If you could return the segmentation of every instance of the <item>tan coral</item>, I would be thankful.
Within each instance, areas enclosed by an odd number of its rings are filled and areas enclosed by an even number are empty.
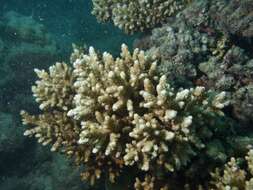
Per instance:
[[[188,0],[153,0],[149,1],[145,0],[138,0],[134,1],[130,0],[125,1],[119,0],[114,1],[110,0],[93,0],[93,9],[92,13],[101,21],[108,21],[110,18],[114,23],[115,25],[122,29],[127,33],[132,33],[136,31],[144,31],[145,29],[154,27],[154,26],[163,22],[169,17],[176,14],[178,12],[183,9],[183,7],[190,1]]]
[[[50,67],[49,69],[49,73],[48,74],[45,70],[41,70],[35,69],[35,71],[39,79],[42,79],[36,82],[36,86],[33,86],[32,89],[34,96],[35,97],[37,102],[40,103],[40,109],[45,109],[49,107],[56,107],[60,108],[64,110],[67,110],[70,104],[71,105],[72,104],[73,92],[73,78],[71,68],[66,65],[68,64],[62,63],[56,63],[56,64]]]
[[[167,190],[171,189],[167,186],[169,185],[162,185],[157,183],[156,178],[151,175],[145,175],[144,180],[142,181],[138,178],[136,178],[134,186],[136,190],[155,190],[153,189],[160,190]]]
[[[74,73],[77,77],[77,78],[74,84],[77,93],[74,98],[75,108],[69,111],[68,115],[76,119],[81,119],[82,131],[80,134],[79,144],[93,144],[92,152],[95,154],[102,151],[106,155],[110,155],[117,158],[123,155],[124,151],[125,142],[121,140],[128,138],[122,137],[123,133],[127,134],[132,127],[131,119],[132,121],[134,114],[137,110],[143,112],[141,104],[142,96],[139,94],[142,89],[144,90],[144,81],[150,80],[153,81],[157,80],[157,76],[155,74],[156,65],[157,63],[145,57],[144,52],[136,49],[132,56],[125,45],[123,45],[122,48],[121,58],[114,59],[110,54],[106,53],[103,54],[102,60],[99,60],[99,56],[95,52],[93,48],[90,48],[89,55],[83,55],[74,62]]]
[[[21,115],[23,119],[23,125],[31,124],[36,127],[34,127],[25,131],[24,136],[35,136],[38,140],[38,142],[44,145],[52,144],[51,151],[55,151],[59,149],[59,148],[63,148],[62,151],[69,155],[72,155],[76,149],[75,144],[78,139],[80,131],[79,127],[75,121],[68,118],[66,113],[58,111],[54,111],[49,113],[45,113],[37,116],[32,116],[25,112],[26,111],[21,111]]]
[[[138,170],[144,172],[155,172],[158,168],[163,170],[165,174],[178,170],[183,166],[189,164],[194,155],[196,150],[201,151],[205,146],[204,142],[209,140],[204,136],[200,136],[195,132],[200,128],[211,126],[213,122],[205,119],[210,112],[213,116],[222,114],[221,109],[228,103],[223,92],[214,96],[212,92],[206,92],[203,86],[189,89],[174,89],[168,82],[165,76],[161,76],[157,71],[157,62],[155,58],[147,56],[144,51],[137,49],[131,54],[123,43],[120,57],[114,59],[112,55],[106,52],[101,56],[91,47],[87,55],[77,49],[72,56],[73,70],[65,64],[58,63],[50,68],[48,73],[44,71],[36,71],[40,79],[32,89],[42,110],[42,114],[38,116],[32,116],[22,111],[23,123],[34,127],[26,130],[25,135],[37,137],[40,143],[45,145],[51,143],[53,151],[59,150],[73,157],[77,164],[85,164],[85,170],[81,173],[82,179],[89,180],[92,184],[103,175],[108,175],[111,182],[115,182],[117,177],[123,172],[125,167],[134,167]],[[154,174],[151,181],[157,179]]]
[[[214,187],[210,189],[213,190],[225,190],[229,189],[234,190],[232,189],[239,190],[252,190],[253,186],[253,169],[252,171],[253,165],[253,149],[250,149],[248,153],[244,160],[247,164],[246,163],[246,167],[242,167],[241,164],[242,160],[236,159],[233,156],[230,160],[225,166],[224,170],[221,173],[219,169],[216,169],[216,172],[212,173],[213,181],[211,182]]]
[[[154,185],[155,178],[150,176],[145,176],[145,178],[143,182],[139,180],[141,179],[137,178],[136,179],[134,186],[136,190],[153,190],[155,187],[155,183]]]

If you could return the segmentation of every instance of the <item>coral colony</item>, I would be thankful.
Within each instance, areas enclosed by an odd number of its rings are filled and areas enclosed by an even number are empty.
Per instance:
[[[115,25],[116,26],[123,30],[127,33],[132,33],[136,31],[143,31],[148,28],[152,28],[156,25],[165,21],[169,17],[176,14],[178,11],[183,9],[183,7],[189,2],[186,0],[179,0],[175,1],[169,0],[165,0],[161,1],[157,0],[148,0],[150,1],[143,0],[133,1],[111,0],[93,0],[93,9],[92,13],[96,16],[99,21],[105,21],[112,20]]]
[[[31,89],[41,111],[39,115],[31,115],[25,111],[21,111],[23,124],[30,127],[23,133],[27,136],[33,136],[43,145],[51,145],[51,151],[58,151],[72,158],[76,164],[83,167],[80,178],[89,181],[91,185],[102,179],[106,180],[113,185],[123,180],[128,185],[119,189],[154,190],[253,190],[253,150],[251,146],[253,141],[242,132],[247,129],[253,117],[253,81],[252,77],[253,61],[242,48],[235,45],[224,32],[216,32],[223,28],[219,25],[212,30],[203,31],[203,23],[209,19],[201,21],[196,18],[196,22],[190,26],[186,21],[186,15],[196,13],[203,4],[197,1],[180,1],[138,0],[134,1],[112,0],[93,0],[93,14],[101,21],[112,20],[116,26],[128,33],[149,29],[167,21],[168,17],[177,16],[162,26],[155,28],[147,40],[146,51],[136,48],[131,53],[126,45],[122,43],[120,55],[115,58],[109,52],[99,53],[91,46],[87,52],[75,48],[71,56],[71,65],[64,63],[57,63],[49,68],[49,71],[34,69],[39,79]],[[210,4],[210,11],[199,11],[205,16],[198,19],[208,17],[213,8]],[[215,1],[213,6],[226,6]],[[126,178],[127,172],[131,172],[130,176]]]

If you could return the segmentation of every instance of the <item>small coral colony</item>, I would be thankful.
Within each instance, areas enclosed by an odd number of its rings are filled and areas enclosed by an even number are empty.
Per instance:
[[[147,35],[134,44],[135,48],[132,52],[123,43],[119,57],[114,57],[108,52],[100,53],[92,47],[86,49],[74,48],[69,64],[59,62],[51,66],[48,71],[35,69],[38,79],[31,89],[41,111],[39,115],[31,115],[25,111],[21,111],[23,122],[28,128],[24,134],[35,138],[43,145],[50,145],[52,151],[58,151],[70,157],[77,165],[82,167],[81,178],[93,184],[102,179],[111,184],[106,189],[167,190],[253,190],[253,184],[253,131],[250,125],[253,120],[253,55],[249,53],[249,49],[234,39],[248,39],[253,36],[252,12],[247,7],[253,7],[252,2],[245,0],[240,2],[233,0],[229,2],[220,0],[209,1],[165,0],[93,0],[93,14],[102,22],[111,21],[118,27],[129,34],[139,31]]]

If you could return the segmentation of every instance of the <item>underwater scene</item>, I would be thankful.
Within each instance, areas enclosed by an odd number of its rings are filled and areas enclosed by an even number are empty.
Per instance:
[[[0,190],[253,190],[253,0],[29,0],[0,0]]]

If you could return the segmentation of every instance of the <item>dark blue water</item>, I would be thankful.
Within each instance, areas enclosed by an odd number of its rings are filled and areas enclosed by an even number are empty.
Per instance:
[[[0,117],[1,132],[0,139],[0,189],[3,190],[69,190],[88,189],[85,184],[80,182],[78,169],[73,169],[62,155],[52,155],[47,148],[39,146],[33,140],[23,137],[24,128],[20,125],[19,110],[26,107],[29,110],[36,110],[33,101],[30,88],[34,81],[34,77],[33,68],[46,68],[57,60],[69,62],[69,57],[72,50],[72,44],[74,43],[80,46],[93,46],[102,52],[106,50],[114,54],[118,54],[120,45],[124,43],[131,45],[136,36],[128,36],[111,24],[101,24],[97,22],[95,17],[91,13],[91,2],[84,0],[34,0],[30,1],[22,0],[17,0],[10,1],[0,0],[0,74],[1,78],[0,83],[1,88],[0,97],[1,112]],[[26,30],[36,31],[39,33],[30,39],[31,36],[19,36],[18,32],[22,27],[26,27]],[[10,29],[6,29],[7,21],[10,25]]]

